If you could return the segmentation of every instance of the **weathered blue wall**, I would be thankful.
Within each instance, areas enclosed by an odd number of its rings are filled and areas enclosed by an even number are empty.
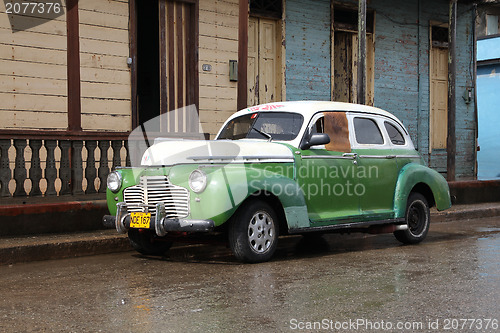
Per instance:
[[[404,122],[420,152],[431,166],[442,172],[446,171],[446,150],[435,150],[429,153],[429,88],[429,27],[431,21],[448,23],[449,2],[443,1],[419,0],[421,1],[404,2],[392,0],[373,1],[373,7],[376,11],[375,90],[375,105],[394,113]],[[474,101],[467,105],[462,97],[467,87],[473,87],[473,37],[472,33],[473,13],[471,5],[458,5],[457,34],[456,123],[457,150],[456,159],[456,173],[459,178],[470,178],[474,176],[474,158],[475,130]]]
[[[367,8],[375,10],[375,106],[388,110],[401,119],[408,129],[415,144],[430,166],[442,172],[446,171],[446,150],[434,150],[429,154],[429,28],[431,21],[447,23],[449,19],[449,2],[445,0],[413,0],[409,1],[389,0],[377,0],[370,3]],[[287,0],[286,5],[286,91],[288,100],[316,99],[325,100],[330,99],[330,16],[329,1],[313,1]],[[475,126],[474,101],[467,105],[462,97],[468,87],[473,87],[473,6],[459,3],[457,24],[456,133],[457,140],[456,169],[457,179],[474,177],[475,153]],[[353,5],[358,2],[349,0]]]
[[[330,0],[287,0],[286,5],[285,18],[286,40],[286,100],[330,100],[331,93],[330,74],[331,70],[330,41]]]

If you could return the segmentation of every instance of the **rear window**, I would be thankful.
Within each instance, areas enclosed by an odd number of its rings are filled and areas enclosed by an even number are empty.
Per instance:
[[[397,127],[390,123],[386,121],[384,124],[392,144],[397,145],[405,145],[405,141],[404,137]]]
[[[382,135],[378,126],[374,120],[367,118],[362,118],[356,117],[354,120],[354,125],[356,140],[359,144],[377,144],[382,145],[384,142]]]

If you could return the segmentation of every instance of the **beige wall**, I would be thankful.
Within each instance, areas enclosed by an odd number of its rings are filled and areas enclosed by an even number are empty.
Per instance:
[[[36,27],[13,33],[5,9],[4,1],[0,1],[0,129],[49,129],[63,130],[67,129],[66,14]],[[131,79],[127,59],[129,55],[129,9],[127,0],[87,0],[79,2],[80,38],[82,130],[131,131]],[[229,60],[238,60],[238,0],[204,0],[199,2],[199,71],[200,93],[200,118],[203,132],[216,134],[222,123],[237,109],[237,82],[229,81]],[[212,69],[209,73],[202,70],[203,63],[211,65]]]
[[[127,59],[129,55],[129,34],[128,30],[129,12],[128,0],[85,0],[79,1],[81,81],[81,94],[82,130],[131,131],[131,83],[130,70],[127,64]]]
[[[199,61],[200,103],[200,119],[203,131],[215,135],[222,124],[229,116],[237,110],[237,82],[229,81],[229,60],[238,60],[238,0],[202,0],[200,4],[199,21]],[[202,69],[202,64],[208,64],[212,66],[212,71],[206,73]]]
[[[13,32],[9,20],[4,1],[0,1],[0,129],[67,129],[67,123],[66,42],[66,14],[27,30]]]

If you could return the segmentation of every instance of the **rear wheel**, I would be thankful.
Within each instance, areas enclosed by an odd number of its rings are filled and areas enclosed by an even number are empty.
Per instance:
[[[132,246],[135,250],[142,254],[147,255],[162,255],[169,250],[172,245],[173,241],[166,241],[159,238],[155,235],[152,231],[143,229],[129,229],[128,234],[129,239]]]
[[[236,258],[241,261],[254,263],[268,261],[272,256],[276,250],[278,239],[278,221],[277,216],[273,209],[265,202],[259,200],[255,200],[247,203],[240,207],[233,217],[229,227],[229,245]]]
[[[395,237],[401,242],[407,244],[415,244],[424,240],[429,230],[430,218],[430,210],[426,199],[421,193],[411,193],[408,200],[405,217],[405,221],[408,227],[407,230],[399,230],[394,232]]]

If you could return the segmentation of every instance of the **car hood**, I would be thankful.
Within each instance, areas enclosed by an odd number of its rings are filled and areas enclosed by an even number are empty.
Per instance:
[[[281,143],[257,141],[244,141],[222,140],[204,141],[206,140],[166,140],[156,143],[148,148],[142,157],[141,161],[141,165],[146,166],[171,165],[182,164],[205,163],[238,163],[261,162],[293,162],[293,154],[289,147]]]

